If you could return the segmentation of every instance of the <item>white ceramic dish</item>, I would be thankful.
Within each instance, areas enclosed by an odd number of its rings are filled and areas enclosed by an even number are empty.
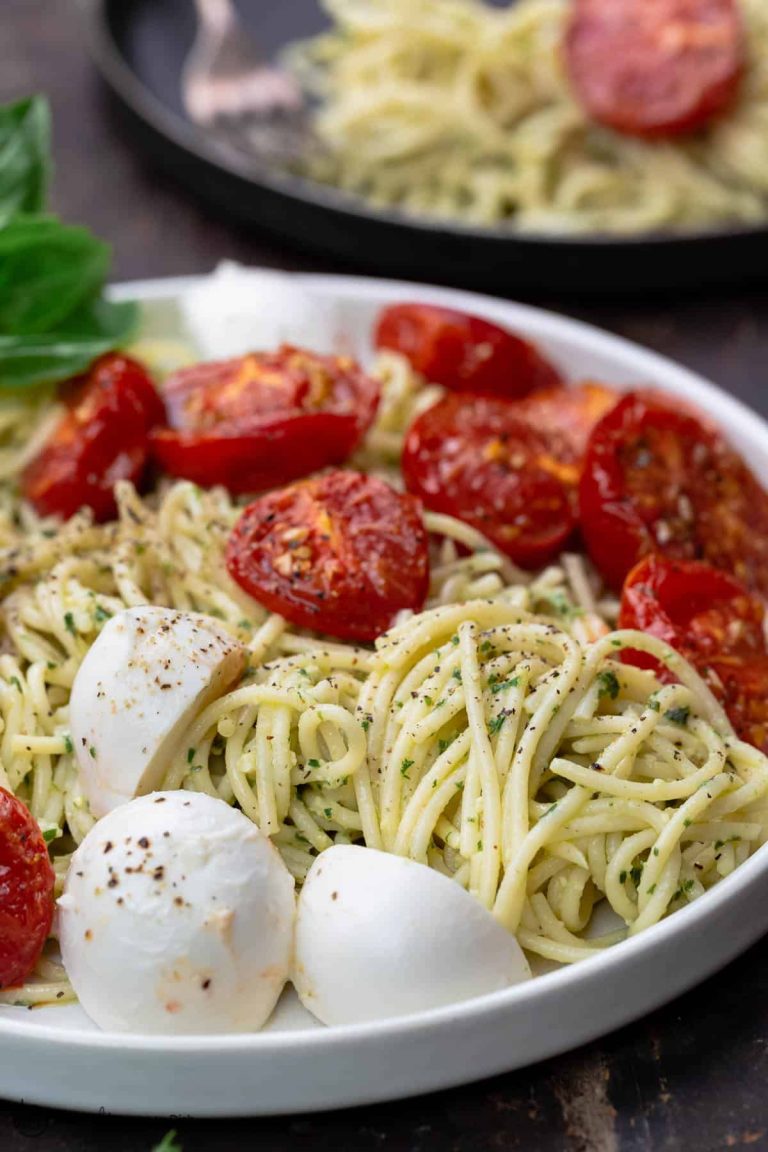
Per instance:
[[[639,936],[576,966],[545,974],[524,985],[449,1008],[371,1025],[326,1029],[317,1026],[289,993],[265,1032],[253,1035],[167,1038],[99,1033],[76,1006],[30,1010],[0,1007],[0,1096],[50,1106],[131,1114],[214,1116],[256,1115],[329,1109],[399,1098],[448,1087],[527,1065],[577,1046],[649,1012],[722,967],[768,930],[768,845],[704,897]],[[363,279],[300,276],[300,284],[336,307],[357,349],[365,347],[372,319],[384,302],[416,298],[480,313],[536,340],[572,379],[590,376],[621,386],[651,384],[695,402],[720,424],[768,484],[768,426],[749,410],[702,379],[664,359],[590,327],[531,308],[456,291]],[[199,282],[188,279],[129,285],[116,292],[146,300],[152,311]]]

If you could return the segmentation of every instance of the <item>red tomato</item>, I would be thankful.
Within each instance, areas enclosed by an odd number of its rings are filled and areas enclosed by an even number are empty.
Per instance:
[[[650,137],[681,134],[696,130],[730,105],[736,98],[744,68],[745,50],[743,26],[735,0],[574,0],[565,43],[567,68],[577,97],[593,119],[626,134]]]
[[[709,686],[722,703],[737,733],[742,739],[768,753],[768,654],[749,656],[722,656],[709,662],[705,677]]]
[[[171,427],[154,430],[152,440],[154,455],[164,471],[205,485],[222,484],[235,493],[259,491],[345,460],[355,450],[374,418],[379,398],[379,387],[350,358],[321,356],[285,345],[275,353],[253,354],[234,360],[200,365],[178,372],[167,381],[164,391]]]
[[[36,822],[23,804],[6,790],[0,788],[0,987],[11,987],[22,983],[34,968],[50,931],[53,914],[54,873],[42,835]]]
[[[619,622],[619,627],[639,629],[669,644],[697,666],[723,652],[761,654],[765,652],[763,625],[765,610],[763,602],[734,577],[705,563],[694,561],[677,561],[651,554],[632,569],[623,586]],[[638,653],[636,662],[655,667],[653,659]]]
[[[538,351],[534,345],[485,320],[447,308],[430,305],[404,303],[386,308],[379,318],[375,335],[375,347],[399,352],[428,380],[453,391],[509,397],[521,397],[537,389],[554,387],[564,384],[560,374]]]
[[[765,604],[735,578],[704,563],[675,561],[658,556],[649,556],[638,564],[627,577],[622,594],[619,627],[638,629],[659,638],[679,652],[697,668],[726,710],[738,735],[768,752],[768,653],[764,628]],[[655,661],[645,653],[628,651],[622,657],[629,662],[659,670]]]
[[[249,595],[296,625],[347,639],[370,641],[386,630],[399,610],[423,608],[429,581],[428,542],[418,502],[411,496],[400,494],[378,479],[350,471],[334,471],[264,495],[246,508],[228,540],[227,563],[230,574]]]
[[[610,586],[620,587],[626,574],[644,556],[654,551],[679,560],[701,559],[734,575],[749,587],[768,594],[768,497],[740,456],[727,445],[718,432],[680,404],[653,392],[630,393],[599,422],[591,436],[580,486],[580,509],[582,530],[589,554]]]
[[[408,431],[403,454],[402,471],[408,490],[419,496],[430,509],[457,517],[480,530],[501,550],[524,567],[538,567],[557,554],[574,529],[575,522],[570,491],[558,474],[559,464],[551,461],[551,444],[525,420],[514,403],[498,399],[449,395],[419,416]]]
[[[67,411],[40,452],[26,467],[21,478],[22,493],[41,515],[72,517],[82,506],[91,508],[97,521],[108,519],[115,515],[114,486],[119,480],[139,481],[147,463],[150,427],[164,420],[163,405],[147,373],[140,364],[122,355],[110,354],[97,361],[84,376],[72,381],[63,394]]]
[[[522,400],[516,405],[516,409],[529,425],[546,439],[548,447],[547,457],[549,469],[570,487],[578,484],[591,431],[602,417],[616,405],[621,397],[616,390],[595,382],[585,382],[569,388],[556,388],[541,390]]]

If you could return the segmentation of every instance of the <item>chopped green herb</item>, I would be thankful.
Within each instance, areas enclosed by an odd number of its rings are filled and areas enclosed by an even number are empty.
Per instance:
[[[113,614],[101,605],[97,604],[94,610],[94,619],[96,623],[102,623],[111,618]]]
[[[424,694],[423,698],[424,702],[429,706],[433,706],[434,701],[432,696]]]
[[[656,889],[656,884],[652,884],[647,890],[647,894],[652,896]]]
[[[410,779],[408,773],[409,769],[413,766],[415,760],[404,758],[401,764],[400,772],[402,776],[406,779]]]
[[[619,648],[623,647],[622,646],[622,641],[613,639],[611,643],[613,647]]]
[[[457,782],[456,787],[456,791],[458,792],[462,792],[464,788],[464,782],[465,781],[461,780]]]
[[[323,811],[326,819],[331,819],[332,817],[332,809],[330,808],[325,808]]]
[[[653,850],[653,855],[656,857],[660,856],[659,855],[659,851],[658,847],[654,847]]]
[[[69,734],[64,734],[65,749],[66,753],[71,755],[74,751],[74,747],[73,742]]]
[[[622,870],[619,875],[619,879],[621,884],[625,883],[628,874],[626,870]]]
[[[91,757],[95,759],[97,754],[95,746],[91,745],[89,748],[89,753]]]
[[[458,646],[460,642],[459,635],[455,635],[451,637],[451,642],[454,646]]]
[[[64,616],[65,629],[73,635],[76,635],[76,630],[74,618],[72,612],[67,612]]]
[[[544,814],[545,818],[548,816],[555,811],[558,806],[558,802],[555,802],[548,808]]]
[[[308,679],[311,678],[310,673],[307,669],[303,668],[298,669],[298,674],[303,677]]]
[[[193,762],[196,752],[196,748],[189,748],[187,751],[187,763],[190,764]]]
[[[485,640],[480,644],[479,649],[480,653],[486,654],[492,650],[493,646],[492,642],[489,640]]]
[[[320,768],[320,760],[315,758],[311,758],[307,761],[307,765],[311,768]]]
[[[634,865],[630,871],[630,876],[636,887],[639,885],[643,869],[643,865]]]
[[[620,688],[620,683],[615,673],[611,670],[604,670],[598,674],[597,679],[600,685],[598,696],[600,699],[607,697],[615,700],[619,694]]]
[[[660,704],[653,693],[648,701],[648,705],[649,709],[656,712],[660,712]]]
[[[21,682],[18,677],[14,676],[10,676],[10,683],[13,684],[20,693],[23,691]]]
[[[490,735],[497,735],[504,723],[507,715],[503,712],[491,719],[488,724],[488,731]]]
[[[687,705],[666,710],[663,717],[672,723],[682,726],[686,726],[688,722],[690,714],[690,709]]]
[[[452,676],[458,683],[462,683],[462,673],[460,668],[455,668],[452,673]]]
[[[46,844],[50,843],[62,835],[62,830],[57,826],[46,828],[42,833],[43,839]]]
[[[368,732],[371,722],[371,717],[365,717],[361,722],[361,726],[364,732]]]
[[[556,589],[540,595],[538,598],[541,603],[550,607],[554,613],[567,619],[571,619],[583,615],[583,610],[573,603],[567,595],[562,589]]]
[[[503,681],[494,683],[491,687],[492,694],[496,695],[507,689],[519,686],[519,677],[514,677]]]

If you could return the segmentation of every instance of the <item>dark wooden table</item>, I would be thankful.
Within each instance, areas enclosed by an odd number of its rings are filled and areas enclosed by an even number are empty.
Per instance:
[[[310,1117],[223,1122],[181,1120],[175,1123],[184,1152],[257,1149],[264,1152],[485,1152],[517,1149],[528,1152],[708,1152],[733,1148],[768,1149],[768,942],[764,941],[722,973],[668,1007],[610,1037],[556,1060],[478,1085],[404,1103]],[[330,261],[319,263],[277,248],[267,238],[244,235],[187,198],[181,190],[143,165],[116,131],[87,60],[71,0],[0,0],[0,100],[38,89],[51,95],[56,124],[56,207],[69,221],[86,223],[115,246],[115,278],[128,279],[208,271],[222,258],[278,267],[344,271]],[[609,328],[692,366],[768,415],[768,302],[763,295],[734,293],[720,298],[577,302],[552,298],[540,303]],[[0,1151],[102,1152],[148,1152],[171,1125],[167,1121],[82,1116],[0,1102]]]

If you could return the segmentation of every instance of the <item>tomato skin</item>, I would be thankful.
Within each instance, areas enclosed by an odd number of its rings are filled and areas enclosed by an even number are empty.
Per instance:
[[[578,484],[590,435],[600,419],[615,407],[622,395],[614,389],[594,381],[586,381],[567,388],[555,388],[538,391],[520,401],[515,408],[533,429],[545,438],[548,446],[549,468],[566,484],[574,487]]]
[[[45,843],[37,823],[23,804],[8,791],[0,788],[0,988],[11,987],[22,984],[36,964],[51,929],[54,907],[53,895],[55,878]]]
[[[379,317],[374,338],[376,347],[398,352],[408,359],[414,369],[430,381],[453,391],[512,398],[524,396],[538,389],[562,386],[564,382],[557,369],[542,356],[533,344],[486,320],[444,307],[412,303],[405,303],[386,307]]]
[[[428,540],[418,501],[375,478],[345,469],[324,474],[263,495],[244,510],[229,539],[226,557],[229,574],[251,597],[296,625],[345,639],[370,642],[388,628],[402,609],[421,610],[426,599],[429,582]]]
[[[768,496],[740,457],[709,424],[677,401],[674,407],[663,395],[651,392],[631,392],[597,424],[590,439],[579,491],[581,529],[589,554],[609,586],[620,588],[626,575],[642,557],[653,551],[677,560],[703,560],[734,575],[751,588],[768,594]]]
[[[736,0],[574,0],[565,40],[566,65],[575,94],[593,119],[625,134],[644,137],[675,136],[696,130],[734,103],[745,66],[745,36]]]
[[[548,446],[518,412],[516,404],[495,398],[474,398],[449,394],[415,420],[406,437],[401,468],[407,489],[419,497],[429,509],[459,518],[485,534],[497,547],[523,567],[538,567],[557,554],[573,531],[575,522],[569,490],[548,463]]]
[[[62,392],[67,411],[40,452],[24,469],[21,479],[22,493],[40,515],[70,518],[82,507],[89,507],[99,522],[115,516],[114,486],[120,479],[139,483],[148,459],[150,427],[165,420],[163,404],[148,374],[138,362],[118,354],[109,354],[96,361],[85,375],[70,382]]]
[[[734,577],[703,562],[671,560],[651,554],[634,567],[623,585],[618,627],[637,629],[658,638],[686,656],[697,667],[721,653],[761,654],[766,650],[763,626],[765,611],[763,602]],[[657,662],[641,653],[635,653],[630,662],[654,668]]]
[[[155,429],[152,436],[153,457],[166,472],[204,485],[223,484],[233,493],[253,493],[343,461],[355,450],[374,419],[379,399],[379,386],[347,357],[324,357],[286,345],[273,354],[253,354],[232,360],[198,365],[178,372],[167,381],[164,391],[170,427]]]
[[[768,654],[748,656],[722,656],[709,662],[705,677],[711,689],[722,703],[738,735],[744,740],[768,754]]]

